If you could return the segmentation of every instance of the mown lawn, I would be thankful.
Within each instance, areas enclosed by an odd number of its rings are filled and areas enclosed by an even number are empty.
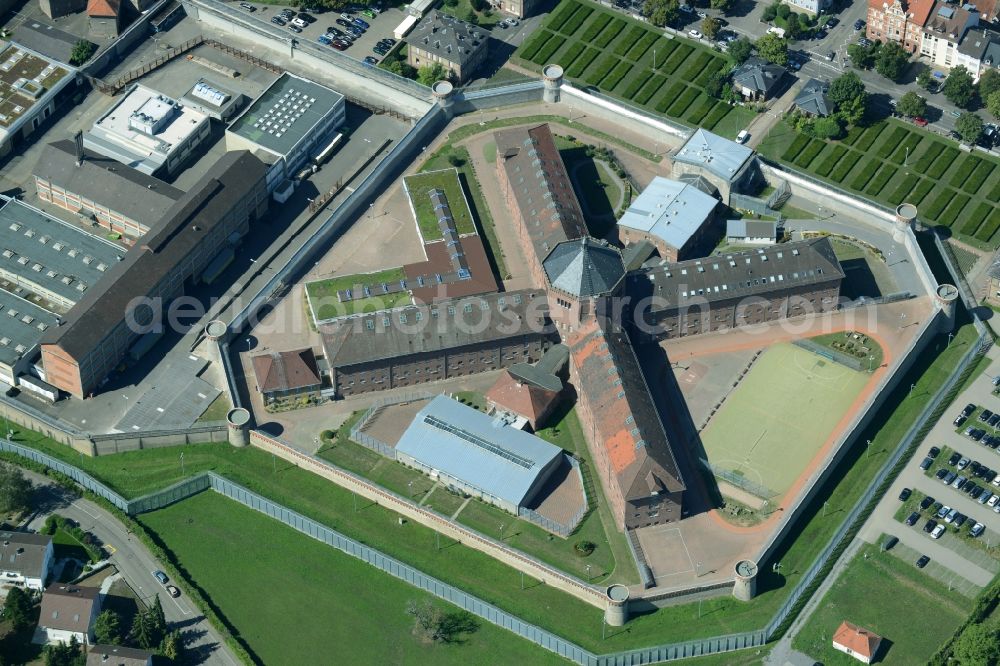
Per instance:
[[[408,289],[398,289],[405,280],[405,274],[400,267],[369,273],[334,277],[307,283],[306,288],[313,313],[316,320],[321,321],[337,317],[388,309],[409,304],[411,299]],[[341,301],[337,292],[351,290],[353,300]],[[387,285],[398,290],[386,293],[383,289],[382,285]]]
[[[413,635],[413,618],[405,612],[408,601],[422,602],[433,597],[364,563],[209,490],[157,512],[142,515],[141,522],[154,531],[193,580],[221,610],[263,664],[349,663],[368,664],[450,664],[489,663],[501,652],[510,663],[561,664],[563,659],[494,625],[477,619],[478,629],[454,644],[427,644]],[[451,613],[456,607],[434,601]]]
[[[447,199],[458,234],[476,233],[476,229],[457,170],[453,168],[438,169],[404,177],[404,184],[414,210],[421,235],[424,241],[438,240],[442,238],[442,233],[438,223],[438,217],[429,194],[433,190],[442,190]]]

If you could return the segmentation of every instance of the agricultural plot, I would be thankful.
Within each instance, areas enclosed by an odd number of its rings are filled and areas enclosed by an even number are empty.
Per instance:
[[[863,128],[853,127],[842,140],[827,142],[799,133],[785,123],[777,124],[761,144],[760,151],[763,156],[811,174],[883,206],[894,207],[905,202],[917,205],[921,221],[948,227],[960,239],[982,249],[991,250],[1000,246],[1000,160],[986,154],[964,152],[952,143],[898,120],[887,120]]]
[[[517,51],[515,56],[523,65],[538,69],[552,61],[563,67],[565,76],[579,85],[597,88],[604,93],[685,124],[703,127],[732,138],[748,124],[754,113],[740,106],[732,107],[709,96],[704,88],[715,73],[729,70],[733,64],[726,56],[681,38],[668,39],[653,27],[616,14],[588,0],[563,0],[545,20],[540,30]]]

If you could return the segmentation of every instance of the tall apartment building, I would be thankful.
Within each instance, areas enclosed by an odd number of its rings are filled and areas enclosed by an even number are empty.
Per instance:
[[[869,0],[868,8],[866,34],[869,39],[886,42],[895,41],[912,53],[918,52],[921,46],[924,28],[934,5],[934,0]]]

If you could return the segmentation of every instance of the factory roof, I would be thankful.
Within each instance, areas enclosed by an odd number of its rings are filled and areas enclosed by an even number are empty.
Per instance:
[[[52,539],[49,535],[12,531],[0,531],[0,571],[15,572],[26,578],[42,578],[44,573],[45,554]]]
[[[311,130],[344,101],[343,95],[327,87],[285,72],[269,86],[265,91],[230,124],[228,130],[253,142],[279,156],[287,155]]]
[[[455,478],[472,487],[517,506],[522,505],[539,480],[542,473],[563,451],[538,437],[507,425],[503,419],[494,418],[440,394],[419,411],[396,445],[396,451],[407,455],[449,477]]]
[[[479,26],[440,12],[436,9],[430,11],[405,38],[405,42],[417,48],[434,54],[447,61],[464,65],[490,37],[490,32]]]
[[[46,330],[58,323],[58,317],[47,310],[4,289],[0,289],[0,363],[12,366],[37,346]]]
[[[543,268],[552,287],[558,290],[576,297],[583,298],[603,295],[614,291],[625,275],[625,270],[620,251],[605,241],[585,236],[581,238],[563,242],[557,245],[543,261]]]
[[[753,155],[753,151],[749,148],[734,141],[729,140],[703,129],[697,129],[681,148],[674,156],[674,161],[700,166],[711,173],[731,182],[740,172]]]
[[[125,254],[125,249],[69,224],[61,221],[15,199],[8,199],[0,210],[0,272],[13,282],[12,275],[27,289],[39,289],[47,291],[69,302],[77,302],[120,263]]]
[[[651,234],[677,249],[682,249],[712,215],[719,201],[693,185],[657,176],[652,181],[631,204],[619,220],[618,225]]]
[[[161,180],[91,151],[84,149],[84,160],[78,166],[75,143],[71,140],[59,140],[45,146],[34,170],[34,175],[64,190],[81,196],[149,227],[156,221],[183,195],[182,191]]]
[[[30,49],[15,43],[0,41],[0,140],[11,134],[31,115],[34,106],[44,106],[52,96],[75,76],[76,69],[64,63],[46,57]]]
[[[726,234],[729,238],[768,238],[776,241],[777,229],[777,223],[772,221],[751,220],[741,219],[727,220]]]

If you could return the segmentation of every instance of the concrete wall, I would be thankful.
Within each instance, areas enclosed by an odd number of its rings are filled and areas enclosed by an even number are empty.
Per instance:
[[[224,422],[220,421],[218,425],[197,427],[188,430],[166,431],[155,431],[144,433],[102,436],[93,436],[93,455],[105,455],[146,449],[167,447],[195,443],[223,443],[228,441],[228,429]]]
[[[99,53],[81,69],[87,76],[98,77],[118,63],[141,41],[148,37],[150,33],[149,23],[156,17],[161,9],[173,0],[160,0],[143,14],[123,32],[103,51]]]

